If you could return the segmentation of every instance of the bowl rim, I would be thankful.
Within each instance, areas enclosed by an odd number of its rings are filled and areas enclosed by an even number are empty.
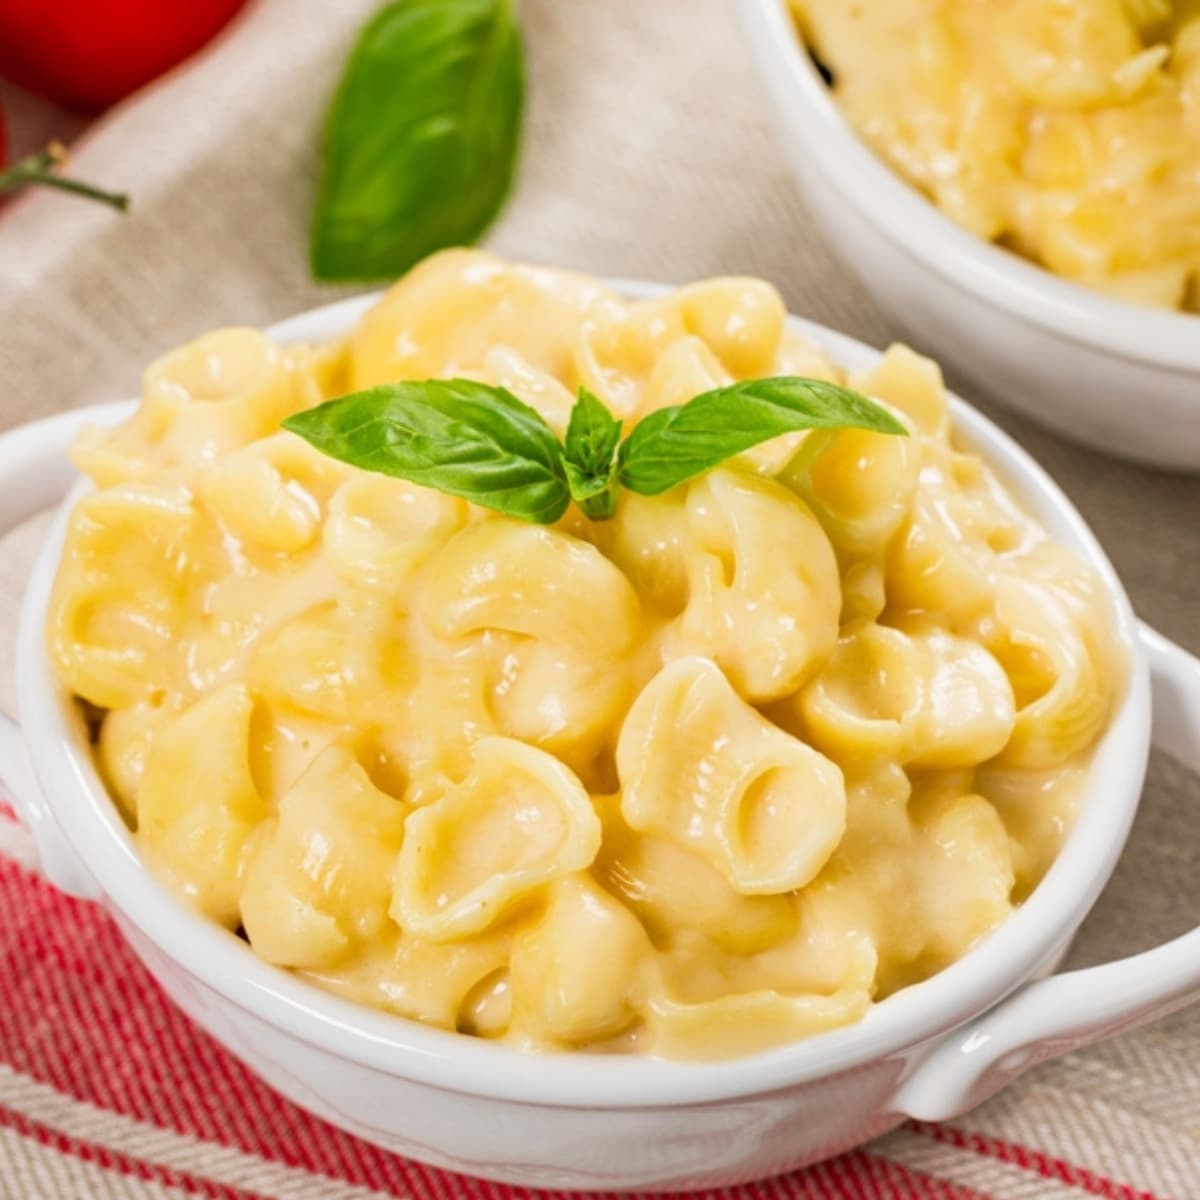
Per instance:
[[[31,766],[55,825],[93,878],[111,912],[216,997],[304,1043],[376,1070],[442,1089],[499,1100],[584,1109],[684,1107],[770,1092],[840,1073],[932,1041],[994,1005],[1057,958],[1090,908],[1116,865],[1137,809],[1150,741],[1149,671],[1128,596],[1093,534],[1061,490],[1024,450],[981,414],[951,394],[952,425],[958,438],[980,453],[1057,540],[1072,546],[1096,569],[1105,587],[1130,668],[1125,694],[1092,763],[1084,801],[1063,847],[1038,888],[1002,926],[939,975],[892,995],[851,1025],[740,1058],[695,1062],[581,1052],[539,1053],[463,1036],[344,1000],[258,958],[244,941],[185,907],[146,868],[97,771],[79,719],[52,677],[44,626],[70,510],[87,485],[83,480],[62,501],[35,563],[22,605],[17,651],[17,688],[20,719]],[[373,295],[333,303],[277,324],[266,332],[280,342],[329,340],[345,332],[377,297]],[[862,370],[879,360],[881,352],[817,324],[789,316],[789,323],[846,367]],[[609,286],[631,298],[661,296],[669,286],[610,279]],[[129,414],[137,402],[125,401],[86,410],[108,424]]]
[[[1071,341],[1172,370],[1200,374],[1200,315],[1134,304],[1096,292],[965,230],[882,160],[863,140],[844,116],[809,56],[791,15],[788,0],[748,0],[738,7],[763,84],[774,97],[778,120],[787,122],[790,135],[813,151],[813,166],[835,185],[841,199],[907,249],[924,267],[974,293],[981,300],[1029,324],[1040,325]]]

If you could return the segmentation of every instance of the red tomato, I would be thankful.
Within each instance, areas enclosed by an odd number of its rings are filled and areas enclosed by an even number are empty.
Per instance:
[[[106,107],[134,91],[204,46],[232,17],[246,0],[0,0],[0,72],[20,85],[74,108],[92,110]]]

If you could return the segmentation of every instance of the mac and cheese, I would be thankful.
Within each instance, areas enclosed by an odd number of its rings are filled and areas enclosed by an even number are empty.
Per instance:
[[[832,74],[835,95],[851,122],[878,153],[957,222],[980,237],[1001,242],[1069,279],[1137,303],[1200,311],[1200,4],[1192,0],[826,0],[791,0],[805,38]]]
[[[979,459],[955,446],[937,366],[898,346],[853,383],[890,406],[912,437],[830,429],[782,438],[656,498],[623,493],[614,520],[591,522],[573,509],[555,526],[528,525],[437,492],[342,465],[278,428],[282,417],[349,389],[404,377],[463,375],[510,388],[561,431],[580,381],[628,419],[740,377],[797,371],[839,380],[843,373],[790,327],[776,291],[755,279],[716,279],[633,304],[586,279],[455,250],[424,262],[374,306],[342,343],[284,348],[248,328],[214,332],[152,365],[137,413],[118,428],[82,436],[73,456],[96,485],[72,513],[48,634],[59,677],[89,715],[99,766],[149,865],[198,911],[244,936],[260,956],[363,1003],[470,1034],[528,1045],[705,1057],[742,1053],[855,1020],[876,1000],[949,964],[1002,921],[1039,881],[1059,846],[1121,675],[1105,594],[1086,567],[1046,538]]]

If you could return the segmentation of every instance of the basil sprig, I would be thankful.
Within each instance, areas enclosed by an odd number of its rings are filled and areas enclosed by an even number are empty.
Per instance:
[[[572,499],[590,519],[606,519],[615,513],[618,488],[654,496],[701,474],[729,458],[782,433],[818,428],[851,427],[904,436],[907,429],[881,405],[850,389],[821,380],[784,376],[742,382],[705,392],[682,405],[661,409],[643,418],[621,442],[621,423],[594,394],[581,387],[562,443],[537,412],[503,388],[463,379],[408,381],[382,385],[330,401],[287,418],[282,424],[325,454],[355,466],[427,486],[526,521],[547,524],[561,519]]]
[[[520,40],[511,0],[394,0],[375,13],[356,41],[327,117],[316,208],[311,231],[311,268],[316,279],[361,280],[395,278],[435,249],[474,242],[497,214],[512,183],[519,134],[524,84]]]

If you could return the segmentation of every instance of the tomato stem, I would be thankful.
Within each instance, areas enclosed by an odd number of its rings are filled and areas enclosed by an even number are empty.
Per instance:
[[[126,211],[130,203],[127,195],[104,190],[87,183],[57,174],[56,170],[65,165],[67,158],[66,152],[61,143],[52,142],[43,150],[21,159],[0,171],[0,192],[14,191],[29,185],[37,185],[55,188],[102,202],[120,211]]]

